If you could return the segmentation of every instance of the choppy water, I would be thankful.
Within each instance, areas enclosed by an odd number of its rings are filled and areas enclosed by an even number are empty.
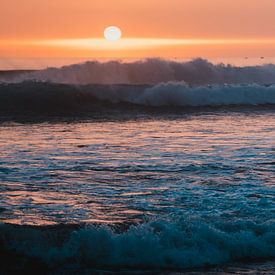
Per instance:
[[[119,120],[49,122],[25,124],[6,122],[0,123],[0,178],[1,236],[5,246],[12,250],[53,266],[70,261],[79,266],[118,269],[177,269],[196,268],[242,261],[262,261],[275,260],[275,227],[274,220],[275,206],[275,113],[271,110],[252,110],[238,111],[210,111],[157,116],[144,116],[137,119]],[[21,225],[38,225],[38,229],[25,227]],[[62,223],[62,227],[45,227]],[[6,223],[19,224],[16,228]],[[68,224],[78,225],[71,229]],[[275,267],[272,263],[269,272]]]

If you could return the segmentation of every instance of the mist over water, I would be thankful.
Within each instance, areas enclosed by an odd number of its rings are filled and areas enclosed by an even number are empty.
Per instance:
[[[199,58],[191,61],[185,62],[172,61],[152,58],[133,62],[121,62],[117,61],[103,62],[99,62],[95,61],[72,65],[59,68],[50,68],[32,73],[26,74],[16,80],[19,81],[32,79],[38,81],[43,81],[68,84],[156,84],[164,82],[172,81],[176,82],[181,81],[191,85],[224,84],[252,84],[250,83],[264,84],[275,83],[275,65],[271,64],[256,66],[239,67],[231,65],[218,64],[216,65],[204,59]]]
[[[220,268],[229,264],[238,270],[243,270],[245,261],[247,272],[257,272],[259,268],[270,273],[274,270],[275,248],[274,208],[275,92],[275,65],[240,67],[225,65],[215,65],[203,59],[181,62],[150,59],[131,63],[113,62],[102,63],[92,62],[32,72],[18,72],[0,82],[0,221],[0,252],[4,260],[3,270],[25,270],[34,265],[50,272],[65,273],[68,266],[77,273],[105,271],[186,271],[199,269],[203,272],[213,266]],[[16,259],[19,264],[15,267],[10,264],[11,259]],[[260,267],[254,266],[255,262],[260,262]]]
[[[147,59],[130,63],[117,61],[103,62],[89,62],[56,68],[52,68],[31,72],[24,72],[0,83],[0,92],[2,112],[24,109],[28,111],[43,110],[50,113],[52,109],[64,111],[77,110],[94,111],[96,106],[104,104],[104,102],[115,104],[118,109],[119,105],[125,103],[140,106],[159,107],[164,106],[193,107],[243,105],[275,105],[275,65],[268,65],[241,67],[221,64],[215,65],[204,59],[197,59],[187,62],[180,62],[157,59]]]
[[[47,114],[58,113],[86,112],[101,113],[108,109],[125,109],[121,104],[127,104],[145,107],[195,107],[236,106],[245,105],[249,106],[262,105],[275,105],[275,65],[268,65],[244,67],[239,67],[221,64],[215,65],[203,59],[196,59],[189,62],[180,62],[157,59],[148,59],[129,63],[115,61],[102,63],[98,62],[88,62],[74,65],[31,72],[13,73],[11,77],[2,78],[0,85],[0,113],[5,114],[43,113]]]

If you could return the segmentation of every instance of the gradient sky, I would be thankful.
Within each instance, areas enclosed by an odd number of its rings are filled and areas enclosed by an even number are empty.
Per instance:
[[[262,56],[275,56],[275,0],[269,0],[114,0],[1,0],[0,17],[0,58],[114,58],[133,58],[157,56],[166,58],[217,57],[249,56],[253,57]],[[110,25],[119,26],[123,32],[123,39],[115,44],[103,40],[103,30]]]

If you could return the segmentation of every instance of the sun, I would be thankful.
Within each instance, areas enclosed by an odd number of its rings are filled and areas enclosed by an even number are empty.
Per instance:
[[[122,33],[121,29],[115,26],[111,26],[107,27],[104,31],[104,36],[106,40],[111,41],[117,41],[121,39]]]

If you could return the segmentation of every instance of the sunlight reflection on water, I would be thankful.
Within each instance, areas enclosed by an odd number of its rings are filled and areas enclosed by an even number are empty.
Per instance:
[[[275,146],[274,135],[275,113],[226,113],[219,112],[200,115],[180,116],[174,120],[150,119],[139,121],[52,123],[25,124],[5,123],[0,124],[0,177],[1,183],[0,192],[1,221],[19,224],[91,223],[111,223],[138,222],[162,215],[181,215],[196,216],[203,219],[225,219],[237,217],[258,219],[262,220],[271,218],[274,191],[275,175],[274,162]]]

